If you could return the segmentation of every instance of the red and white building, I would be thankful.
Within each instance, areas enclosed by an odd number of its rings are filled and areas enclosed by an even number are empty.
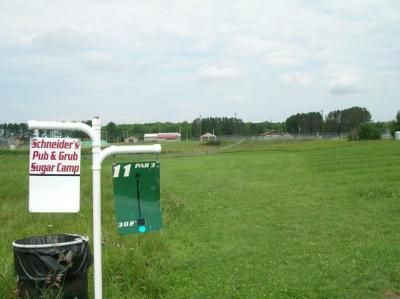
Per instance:
[[[181,141],[181,134],[179,133],[157,133],[153,134],[144,134],[144,142],[154,142],[173,141]]]

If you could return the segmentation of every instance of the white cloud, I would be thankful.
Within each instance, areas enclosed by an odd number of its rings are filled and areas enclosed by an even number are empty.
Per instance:
[[[22,47],[30,43],[30,39],[28,40],[25,38],[16,34],[11,34],[7,32],[1,32],[0,30],[0,48],[13,48]]]
[[[223,98],[227,101],[225,102],[232,103],[240,103],[238,104],[246,102],[246,98],[244,96],[240,95],[228,95]]]
[[[349,17],[363,17],[371,12],[373,12],[382,7],[382,0],[336,0],[334,1],[322,1],[315,5],[319,6],[324,12],[332,14],[336,14]]]
[[[367,88],[364,84],[362,77],[362,72],[357,66],[353,65],[342,65],[334,64],[330,65],[324,69],[323,74],[329,81],[329,93],[336,95],[342,95],[346,94],[359,93],[367,90]]]
[[[231,43],[233,49],[242,55],[246,56],[263,55],[268,52],[269,52],[287,47],[280,42],[275,40],[269,39],[265,39],[257,37],[250,35],[237,35],[232,38]]]
[[[278,50],[264,56],[263,61],[266,64],[275,67],[291,67],[300,66],[304,64],[304,58],[301,54],[300,51],[292,50]]]
[[[290,85],[300,86],[304,86],[308,85],[312,82],[313,78],[311,75],[299,72],[293,72],[295,73],[290,73],[284,74],[280,76],[281,81],[282,81]]]
[[[204,65],[199,68],[197,75],[198,79],[204,81],[212,81],[227,80],[236,79],[240,77],[240,72],[237,70],[233,68],[229,67],[220,67],[212,65]]]
[[[267,65],[275,67],[289,67],[300,66],[304,64],[308,56],[309,55],[305,49],[295,44],[285,42],[275,39],[265,39],[247,35],[241,35],[233,37],[232,42],[231,51],[234,51],[244,57],[255,57]]]
[[[89,51],[80,56],[80,64],[87,69],[94,71],[123,71],[130,70],[142,64],[124,55],[111,52],[107,51]]]
[[[88,35],[80,33],[74,30],[67,28],[64,28],[53,31],[48,31],[40,33],[33,37],[32,44],[40,46],[47,49],[71,50],[75,49],[84,48],[89,46],[89,39]]]
[[[339,82],[333,82],[329,89],[329,93],[336,95],[354,94],[357,93],[364,92],[365,90],[364,88],[353,82],[347,82],[343,81]]]

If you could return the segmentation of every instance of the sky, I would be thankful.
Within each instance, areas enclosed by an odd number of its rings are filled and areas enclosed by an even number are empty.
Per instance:
[[[111,0],[67,0],[0,0],[0,122],[25,122],[29,120],[69,121],[90,119],[99,115],[103,124],[113,121],[117,123],[138,123],[162,121],[178,122],[213,116],[239,117],[245,121],[284,121],[293,113],[317,111],[326,115],[331,111],[356,106],[367,107],[375,121],[393,120],[400,106],[400,0],[337,0],[333,1],[287,0],[272,1],[262,0]]]

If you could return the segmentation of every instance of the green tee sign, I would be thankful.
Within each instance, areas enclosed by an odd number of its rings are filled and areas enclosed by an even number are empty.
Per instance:
[[[116,216],[118,232],[121,234],[142,233],[159,230],[162,226],[162,219],[160,205],[160,165],[158,161],[144,161],[141,162],[117,163],[113,165],[113,181],[115,202]]]

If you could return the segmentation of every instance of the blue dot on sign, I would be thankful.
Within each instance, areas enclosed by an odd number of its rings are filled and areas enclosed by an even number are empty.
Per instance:
[[[140,233],[142,233],[146,232],[146,226],[142,225],[141,226],[140,225],[138,229]]]

